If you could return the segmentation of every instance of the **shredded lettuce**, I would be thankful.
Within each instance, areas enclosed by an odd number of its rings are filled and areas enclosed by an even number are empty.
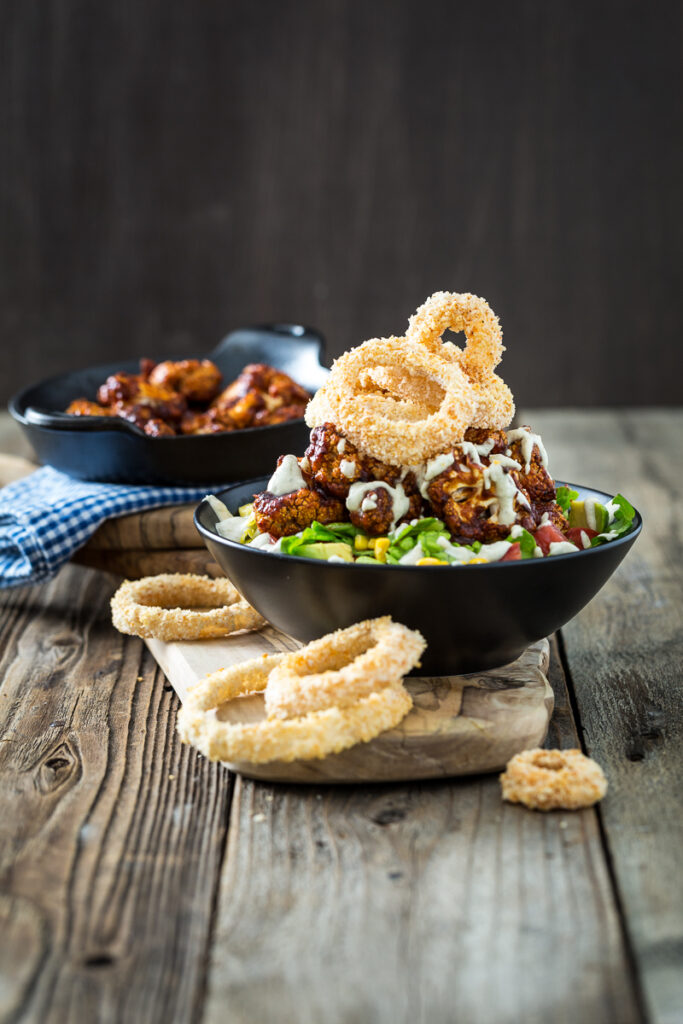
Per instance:
[[[398,563],[402,557],[415,547],[419,543],[425,557],[444,557],[443,550],[437,544],[438,537],[444,537],[450,541],[450,535],[443,522],[436,517],[426,517],[412,524],[406,524],[398,528],[389,536],[392,542],[387,552],[387,561],[393,564]]]

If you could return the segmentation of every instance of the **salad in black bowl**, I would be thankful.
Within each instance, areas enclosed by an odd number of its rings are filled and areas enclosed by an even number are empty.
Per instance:
[[[342,355],[306,408],[306,422],[312,429],[304,455],[281,455],[272,476],[205,498],[194,519],[214,557],[249,601],[278,628],[305,642],[339,627],[386,614],[424,634],[428,644],[421,672],[445,675],[483,670],[515,660],[528,645],[560,627],[594,596],[625,555],[641,529],[640,517],[627,498],[553,480],[543,439],[527,426],[509,428],[515,409],[511,392],[494,370],[503,353],[501,326],[486,301],[474,295],[440,292],[430,297],[410,319],[406,336],[372,339]],[[440,337],[447,328],[465,331],[467,343],[463,351]]]

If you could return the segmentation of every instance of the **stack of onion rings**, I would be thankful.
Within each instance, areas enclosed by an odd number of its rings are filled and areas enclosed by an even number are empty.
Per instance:
[[[508,426],[514,414],[514,400],[509,389],[494,371],[504,352],[499,321],[485,300],[470,294],[439,292],[431,296],[410,319],[407,336],[372,339],[336,359],[330,377],[307,406],[306,421],[311,428],[332,421],[359,449],[385,463],[405,466],[421,463],[462,441],[469,426],[501,429]],[[448,328],[465,333],[467,341],[463,351],[441,337]]]
[[[371,739],[398,724],[412,706],[412,699],[402,684],[402,677],[416,665],[426,644],[421,635],[385,618],[364,622],[322,638],[295,652],[258,658],[205,678],[190,693],[178,716],[178,731],[183,741],[190,743],[211,760],[263,762],[319,759]],[[268,718],[256,723],[223,722],[208,709],[218,707],[225,699],[265,689]],[[307,673],[312,694],[305,694]],[[269,692],[275,672],[281,674]]]
[[[145,638],[155,638],[163,641],[192,640],[219,637],[243,629],[257,629],[265,624],[265,619],[243,599],[228,579],[214,579],[192,574],[160,574],[122,583],[111,600],[112,622],[120,632]]]

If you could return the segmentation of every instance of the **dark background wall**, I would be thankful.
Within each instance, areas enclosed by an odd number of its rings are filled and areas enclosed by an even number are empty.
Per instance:
[[[487,297],[502,319],[508,350],[501,370],[522,404],[672,403],[683,397],[678,366],[683,308],[683,105],[680,2],[545,0],[467,3],[444,0],[241,0],[3,1],[0,7],[0,327],[2,399],[36,377],[90,363],[140,355],[201,353],[240,323],[292,319],[320,326],[333,354],[372,335],[402,332],[409,314],[434,289],[471,290]]]

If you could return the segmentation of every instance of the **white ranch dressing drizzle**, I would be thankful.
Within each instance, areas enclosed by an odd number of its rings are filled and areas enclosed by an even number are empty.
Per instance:
[[[363,512],[372,510],[377,508],[377,502],[376,497],[372,495],[367,495],[369,496],[364,497],[360,507]]]
[[[341,437],[336,446],[336,450],[340,455],[343,454],[346,448],[346,439]]]
[[[495,440],[491,439],[481,444],[476,444],[467,441],[463,441],[456,445],[466,457],[468,457],[476,464],[481,465],[481,456],[488,456],[492,450],[495,444]]]
[[[548,462],[548,456],[540,435],[531,432],[523,428],[518,428],[507,432],[508,441],[512,442],[521,441],[522,453],[525,463],[525,472],[529,473],[534,446],[538,447],[542,465],[547,468]]]
[[[564,554],[575,553],[577,549],[575,545],[569,542],[563,541],[559,542],[550,542],[548,555],[552,556]]]
[[[301,459],[299,464],[301,471],[309,472],[311,468],[309,460],[307,456],[303,456]]]
[[[537,545],[534,549],[533,556],[535,558],[540,558],[544,557],[542,549]]]
[[[367,482],[357,482],[351,485],[346,502],[346,508],[350,511],[358,511],[361,507],[364,499],[369,491],[384,488],[389,494],[392,504],[392,527],[409,511],[410,503],[400,482],[394,487],[382,481],[369,481]]]
[[[616,513],[619,508],[619,506],[612,501],[608,501],[604,506],[608,513],[608,524],[610,524],[614,521]]]
[[[437,545],[443,549],[445,553],[452,557],[459,562],[463,564],[469,563],[474,558],[482,558],[489,562],[499,561],[504,556],[511,546],[510,542],[504,540],[482,545],[480,549],[476,554],[472,551],[464,547],[459,547],[452,544],[444,537],[437,538]]]
[[[591,547],[591,541],[587,533],[582,530],[580,534],[580,538],[582,547],[586,549]]]
[[[298,461],[294,455],[289,454],[284,457],[267,484],[267,491],[276,496],[283,496],[305,488],[306,484],[301,472]]]
[[[511,525],[515,522],[516,516],[514,505],[515,496],[519,493],[516,484],[510,475],[506,473],[502,465],[495,463],[483,469],[485,487],[493,489],[496,498],[497,508],[497,521],[503,525]]]
[[[548,512],[544,512],[540,520],[538,525],[541,526],[550,524],[550,520]]]
[[[247,527],[251,521],[251,517],[241,517],[237,516],[221,520],[216,523],[215,529],[219,536],[228,539],[239,542]]]
[[[483,557],[489,562],[499,561],[504,556],[511,546],[507,539],[495,542],[482,545],[479,551],[475,557]]]
[[[250,543],[249,547],[273,551],[280,551],[281,547],[281,538],[280,538],[274,542],[268,533],[261,533],[256,535]]]
[[[474,553],[466,548],[455,546],[444,537],[439,537],[436,542],[438,546],[442,548],[446,554],[450,556],[456,561],[463,564],[467,563],[475,556]]]
[[[499,464],[508,469],[521,469],[521,464],[517,461],[507,456],[507,455],[498,454],[490,457],[491,464]]]
[[[226,519],[232,518],[232,515],[225,504],[213,494],[207,494],[205,498],[217,517],[219,522]]]
[[[418,543],[411,549],[399,558],[399,564],[406,565],[415,565],[418,561],[424,557],[424,553],[418,539]]]
[[[342,459],[340,463],[340,470],[343,475],[350,479],[355,475],[356,471],[356,463],[352,461]]]
[[[596,504],[596,499],[586,498],[584,501],[584,512],[586,517],[587,525],[590,529],[597,531]]]
[[[514,524],[511,528],[510,533],[510,537],[515,539],[523,535],[524,530],[522,526],[518,524]]]

